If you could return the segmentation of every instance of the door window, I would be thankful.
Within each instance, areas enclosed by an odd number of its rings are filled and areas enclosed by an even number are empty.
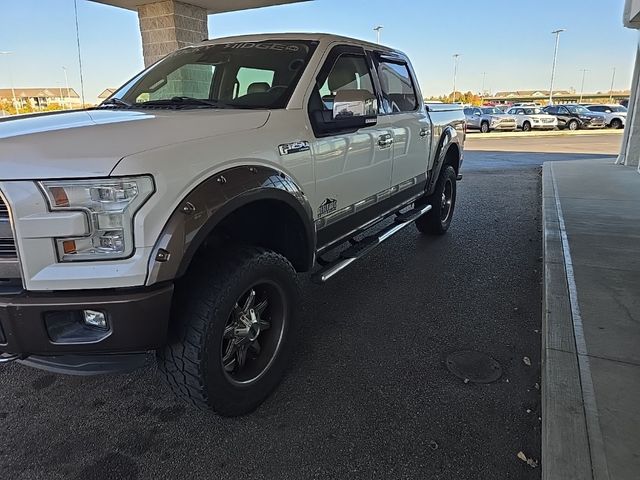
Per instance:
[[[378,73],[382,90],[383,98],[383,108],[386,113],[392,113],[409,112],[417,110],[419,104],[417,94],[408,67],[405,63],[398,63],[381,60],[378,66]]]
[[[363,90],[375,97],[375,92],[370,71],[366,59],[364,55],[344,54],[339,57],[336,61],[324,82],[316,87],[319,94],[322,100],[322,109],[332,111],[334,99],[338,91],[345,90]]]

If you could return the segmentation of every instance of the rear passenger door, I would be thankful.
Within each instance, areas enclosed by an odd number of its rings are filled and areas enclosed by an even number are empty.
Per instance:
[[[408,188],[426,179],[426,174],[431,138],[431,123],[425,109],[417,83],[407,60],[398,56],[374,54],[375,61],[382,97],[382,103],[378,120],[378,127],[391,129],[393,137],[393,163],[391,179],[392,193]]]

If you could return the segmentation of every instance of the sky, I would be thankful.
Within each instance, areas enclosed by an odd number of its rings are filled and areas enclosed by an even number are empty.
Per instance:
[[[639,33],[622,27],[623,0],[467,0],[455,3],[433,0],[314,0],[309,2],[208,16],[210,37],[249,33],[276,32],[329,32],[375,41],[374,26],[383,25],[382,43],[402,50],[412,58],[424,96],[447,94],[453,90],[453,54],[460,54],[456,90],[480,92],[483,84],[488,91],[549,89],[554,43],[553,29],[564,28],[560,41],[555,88],[581,90],[582,69],[586,69],[584,92],[609,91],[614,66],[616,70],[614,90],[629,89]],[[3,7],[3,21],[0,30],[0,51],[12,51],[12,55],[0,55],[0,88],[19,87],[65,87],[63,66],[67,68],[70,86],[80,93],[80,84],[73,0],[0,0]],[[141,41],[136,13],[84,0],[78,0],[79,27],[86,99],[92,103],[103,89],[120,86],[143,68]]]

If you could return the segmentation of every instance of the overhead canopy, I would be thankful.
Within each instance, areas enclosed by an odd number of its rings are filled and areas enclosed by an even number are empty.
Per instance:
[[[284,4],[297,3],[310,0],[185,0],[181,3],[185,3],[206,9],[209,14],[221,13],[226,12],[250,9]],[[91,0],[96,2],[133,10],[137,10],[139,6],[151,3],[157,3],[153,0]]]

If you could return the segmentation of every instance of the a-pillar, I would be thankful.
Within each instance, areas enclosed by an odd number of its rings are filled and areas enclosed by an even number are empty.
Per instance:
[[[177,49],[200,42],[208,37],[207,13],[205,9],[185,3],[168,0],[138,6],[138,14],[142,39],[144,60],[145,66],[149,66]]]

